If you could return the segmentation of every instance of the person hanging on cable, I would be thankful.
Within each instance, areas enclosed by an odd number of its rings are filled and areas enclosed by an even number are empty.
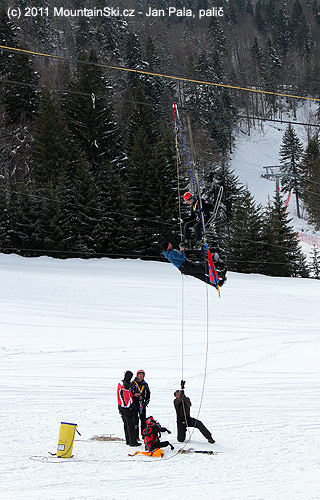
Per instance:
[[[193,427],[198,429],[208,441],[211,444],[215,443],[211,433],[200,420],[194,418],[190,416],[190,408],[192,404],[189,397],[185,396],[184,387],[185,389],[185,381],[181,380],[181,389],[176,390],[174,393],[175,400],[173,401],[176,412],[177,418],[177,438],[179,442],[184,442],[186,435],[187,427]]]
[[[151,393],[148,384],[144,379],[145,375],[144,370],[138,370],[132,384],[131,388],[131,392],[133,395],[133,407],[134,419],[136,434],[136,439],[139,440],[139,421],[140,419],[141,431],[141,435],[143,435],[143,431],[146,426],[146,408],[150,401],[150,397]]]
[[[184,201],[191,207],[191,211],[189,217],[180,219],[184,226],[184,245],[186,249],[191,249],[191,229],[193,226],[195,238],[197,242],[195,248],[201,248],[202,230],[202,223],[200,219],[198,201],[194,195],[190,192],[186,192],[183,196]],[[205,224],[209,219],[211,214],[214,210],[214,205],[205,201],[201,197],[201,203],[204,222]]]
[[[209,270],[204,264],[200,263],[195,263],[187,259],[185,255],[185,249],[183,244],[180,244],[180,251],[173,249],[172,243],[166,240],[161,244],[164,257],[177,268],[182,274],[192,276],[211,285],[209,275]],[[221,287],[225,283],[226,279],[226,269],[217,270],[220,278],[217,284]]]
[[[124,375],[124,379],[118,384],[117,392],[117,396],[118,408],[120,414],[124,425],[124,429],[126,441],[126,444],[130,446],[139,446],[142,444],[137,441],[136,436],[134,420],[133,405],[133,401],[132,397],[131,388],[132,382],[131,381],[133,374],[131,371],[126,371]]]

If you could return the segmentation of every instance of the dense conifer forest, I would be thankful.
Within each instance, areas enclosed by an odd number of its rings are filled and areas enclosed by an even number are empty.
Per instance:
[[[53,15],[54,1],[19,1],[20,9],[41,8],[45,14],[10,19],[7,12],[12,3],[0,0],[0,45],[59,56],[60,59],[0,49],[0,252],[30,256],[49,255],[57,258],[119,256],[159,257],[163,237],[179,243],[179,213],[178,178],[181,190],[191,188],[180,138],[176,149],[172,102],[178,102],[183,127],[187,136],[187,115],[190,120],[196,156],[196,166],[205,198],[213,200],[220,186],[224,186],[224,195],[217,219],[208,236],[212,249],[218,249],[227,260],[230,270],[285,276],[319,276],[319,255],[315,249],[312,269],[307,266],[279,193],[266,208],[257,205],[251,193],[239,181],[229,166],[235,137],[242,123],[249,133],[266,119],[280,118],[288,110],[294,115],[301,103],[298,99],[280,97],[277,93],[320,98],[320,0],[195,0],[152,0],[152,8],[163,10],[167,15],[149,17],[137,13],[148,12],[151,3],[144,0],[118,1],[119,10],[133,8],[136,17],[78,15],[84,5],[78,0],[66,1],[67,16]],[[304,148],[289,123],[280,152],[284,187],[293,190],[298,209],[303,204],[309,222],[320,229],[320,147],[317,127],[310,128],[309,142]],[[167,14],[170,7],[195,11],[218,8],[221,15],[187,17]],[[165,74],[230,86],[217,86],[154,76],[146,73]],[[241,91],[231,87],[244,87],[271,92],[267,94]],[[94,8],[112,7],[111,3],[97,0]],[[102,65],[139,70],[130,72],[107,68]]]

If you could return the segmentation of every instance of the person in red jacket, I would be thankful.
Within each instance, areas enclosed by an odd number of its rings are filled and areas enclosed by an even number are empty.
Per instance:
[[[130,446],[139,446],[142,444],[137,442],[136,435],[134,420],[134,416],[132,394],[130,389],[132,384],[131,381],[133,374],[131,371],[126,371],[124,375],[124,379],[118,384],[117,392],[117,396],[118,408],[120,414],[123,421],[126,441],[126,444]]]

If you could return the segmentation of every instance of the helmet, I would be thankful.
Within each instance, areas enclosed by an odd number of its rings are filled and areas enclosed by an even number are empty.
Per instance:
[[[191,198],[193,198],[193,196],[191,192],[186,192],[183,196],[183,198],[185,202]]]
[[[137,377],[139,373],[142,373],[145,377],[145,371],[143,370],[138,370],[136,374]]]

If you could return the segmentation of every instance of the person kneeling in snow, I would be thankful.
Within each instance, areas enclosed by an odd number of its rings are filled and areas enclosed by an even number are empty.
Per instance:
[[[174,448],[169,441],[160,441],[161,436],[161,432],[168,432],[168,435],[172,433],[167,428],[163,427],[151,416],[146,419],[146,427],[142,432],[145,446],[145,450],[149,452],[156,449],[165,447],[170,446],[171,450],[175,449]]]
[[[172,243],[165,240],[161,245],[163,251],[163,255],[176,267],[177,267],[182,274],[192,276],[206,283],[210,284],[208,269],[206,270],[204,265],[199,263],[195,263],[190,261],[186,258],[183,245],[180,245],[180,252],[174,249]],[[218,284],[221,287],[226,280],[225,273],[226,273],[225,269],[217,271],[221,275]]]
[[[190,416],[190,412],[191,402],[189,398],[185,396],[184,389],[185,385],[185,381],[181,380],[181,389],[174,392],[175,399],[174,404],[177,416],[177,438],[179,442],[183,442],[185,440],[187,427],[191,427],[198,428],[199,430],[208,441],[208,442],[212,444],[216,442],[212,437],[212,435],[208,429],[204,425],[201,421]]]

